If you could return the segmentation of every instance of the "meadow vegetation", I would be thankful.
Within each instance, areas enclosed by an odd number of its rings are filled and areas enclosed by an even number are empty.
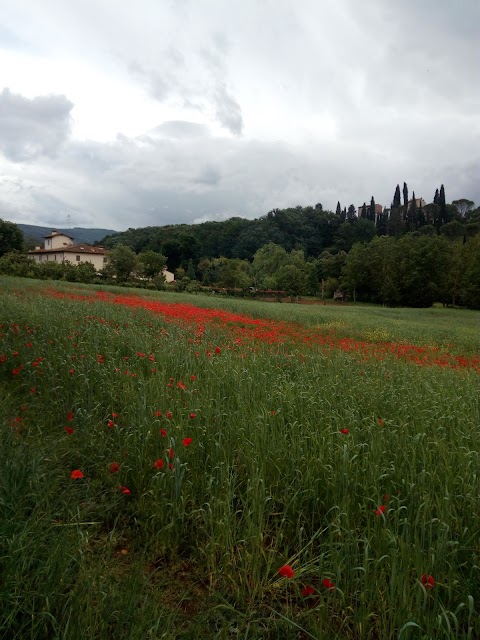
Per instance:
[[[469,639],[480,638],[479,397],[480,363],[476,338],[480,313],[438,308],[418,311],[375,307],[272,304],[207,297],[110,289],[1,277],[0,282],[0,375],[2,446],[0,450],[0,637],[7,639],[179,638],[260,639]]]

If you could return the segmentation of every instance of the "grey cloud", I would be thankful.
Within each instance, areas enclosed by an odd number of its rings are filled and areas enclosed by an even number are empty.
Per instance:
[[[200,184],[211,185],[218,185],[220,181],[221,177],[220,170],[216,167],[212,165],[207,165],[201,169],[195,181]]]
[[[15,162],[29,161],[43,155],[48,156],[55,155],[68,136],[70,129],[70,115],[73,105],[64,95],[55,95],[41,96],[30,99],[11,93],[7,87],[0,95],[0,149],[6,157]]]
[[[358,149],[333,142],[317,147],[251,141],[209,136],[202,138],[200,149],[196,138],[166,138],[132,139],[121,136],[113,144],[68,142],[58,161],[42,159],[42,184],[37,183],[34,163],[22,167],[22,194],[10,189],[9,196],[0,183],[0,198],[23,212],[22,220],[61,226],[69,213],[74,226],[92,226],[118,229],[228,218],[237,215],[248,218],[258,217],[277,207],[323,203],[325,208],[334,207],[338,198],[344,207],[367,199],[373,194],[378,202],[387,206],[390,202],[397,182],[407,181],[409,188],[429,201],[439,183],[445,183],[448,200],[464,195],[475,199],[479,189],[475,187],[480,161],[456,163],[456,174],[448,164],[412,160],[399,154],[383,154],[363,146]]]
[[[214,96],[216,111],[216,116],[221,125],[227,129],[232,133],[236,135],[241,135],[243,127],[243,120],[240,106],[232,96],[227,91],[225,84],[220,83],[215,90]]]

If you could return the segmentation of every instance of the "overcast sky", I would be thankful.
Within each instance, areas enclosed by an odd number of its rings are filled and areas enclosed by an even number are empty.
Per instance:
[[[480,0],[135,0],[0,0],[0,219],[64,228],[70,215],[71,226],[111,228],[115,229],[265,215],[271,208],[322,203],[325,209],[362,203],[373,195],[378,203],[389,206],[397,183],[406,181],[411,191],[431,202],[435,188],[445,183],[447,201],[466,196],[480,205]]]

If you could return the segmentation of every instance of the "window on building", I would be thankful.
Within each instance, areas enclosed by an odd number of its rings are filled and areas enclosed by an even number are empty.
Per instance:
[[[76,261],[80,261],[81,260],[81,256],[79,255],[76,256]]]

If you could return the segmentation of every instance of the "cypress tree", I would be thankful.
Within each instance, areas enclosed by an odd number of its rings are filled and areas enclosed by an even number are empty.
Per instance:
[[[341,215],[341,210],[342,212],[340,203],[338,200],[336,210],[336,215],[339,216]]]
[[[372,220],[370,221],[375,221],[375,201],[373,195],[371,198],[371,203],[370,203],[368,219]]]
[[[407,211],[408,207],[408,188],[406,182],[404,182],[403,191],[403,196],[405,211]]]
[[[446,206],[445,191],[444,186],[442,183],[440,190],[439,196],[438,203],[440,207],[440,224],[445,224],[447,221],[446,210]]]
[[[434,198],[433,199],[433,203],[437,205],[439,204],[439,192],[438,187],[435,192]]]
[[[407,222],[407,231],[411,231],[417,229],[417,211],[415,193],[413,190],[412,195],[412,200],[408,211]]]
[[[401,204],[401,198],[399,184],[397,184],[392,204],[392,208],[399,208]]]

